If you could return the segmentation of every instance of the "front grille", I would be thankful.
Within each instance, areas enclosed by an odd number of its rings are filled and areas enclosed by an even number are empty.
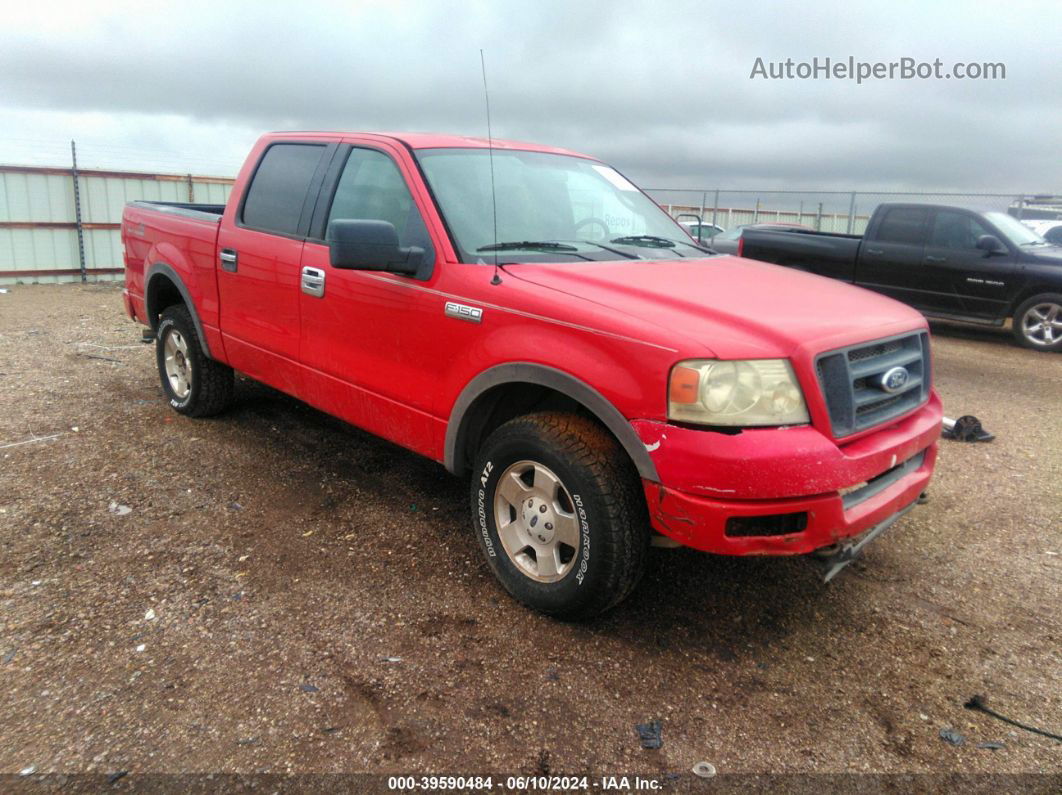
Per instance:
[[[929,396],[931,380],[928,333],[918,332],[831,351],[820,355],[816,361],[818,375],[828,410],[834,437],[841,438],[888,421],[922,404]],[[907,373],[907,381],[895,391],[887,391],[882,382],[883,376],[896,368],[903,368]]]

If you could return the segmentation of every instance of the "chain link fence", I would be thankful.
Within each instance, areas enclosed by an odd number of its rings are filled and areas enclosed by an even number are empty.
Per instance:
[[[700,220],[727,229],[754,223],[781,223],[801,225],[824,232],[862,234],[873,211],[880,203],[903,201],[961,205],[1008,212],[1021,220],[1062,218],[1062,195],[1003,193],[928,193],[763,190],[685,189],[652,188],[645,191],[678,220]]]

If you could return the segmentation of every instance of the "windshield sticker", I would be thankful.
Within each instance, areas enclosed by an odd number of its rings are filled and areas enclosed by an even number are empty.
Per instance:
[[[613,169],[609,167],[601,165],[592,165],[592,168],[617,188],[624,191],[638,192],[638,188],[636,187],[625,178]]]

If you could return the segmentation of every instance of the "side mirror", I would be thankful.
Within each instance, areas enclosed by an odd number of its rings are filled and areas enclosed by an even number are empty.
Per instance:
[[[409,275],[416,274],[424,258],[424,250],[418,247],[401,247],[395,226],[388,221],[370,220],[337,219],[329,224],[325,240],[330,250],[330,263],[335,268],[385,271]]]
[[[987,255],[998,253],[1006,253],[1006,248],[996,236],[992,235],[981,235],[976,242],[976,248],[980,250],[985,251]]]

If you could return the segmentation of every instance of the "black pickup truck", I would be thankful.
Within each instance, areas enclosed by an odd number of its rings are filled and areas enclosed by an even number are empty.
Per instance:
[[[1062,351],[1062,248],[1051,244],[1007,213],[952,206],[903,203],[883,203],[873,212],[864,236],[816,232],[811,230],[779,231],[768,228],[749,228],[743,235],[740,256],[783,265],[850,282],[910,304],[928,316],[1001,326],[1012,318],[1014,337],[1023,345],[1041,351]]]

